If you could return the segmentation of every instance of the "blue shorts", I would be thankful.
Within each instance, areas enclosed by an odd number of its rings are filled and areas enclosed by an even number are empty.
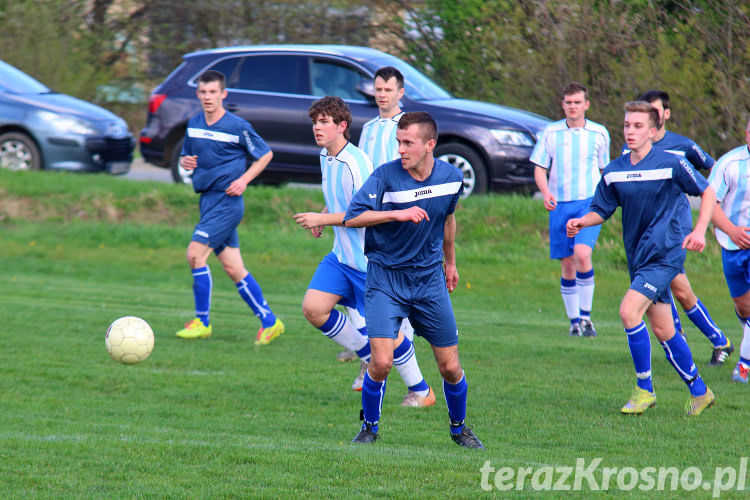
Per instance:
[[[659,302],[668,303],[672,303],[671,287],[671,283],[680,272],[680,268],[666,265],[662,263],[652,263],[638,269],[631,275],[631,284],[629,288],[647,297],[654,303]]]
[[[366,273],[359,271],[339,262],[335,254],[330,251],[319,264],[310,282],[308,289],[313,289],[340,296],[339,304],[358,310],[360,315],[365,316],[365,287]]]
[[[193,233],[192,240],[207,245],[213,249],[215,254],[220,254],[225,247],[239,248],[239,241],[237,228],[244,214],[244,202],[242,196],[230,196],[223,192],[217,191],[201,192],[199,204],[201,217]]]
[[[448,292],[442,263],[437,263],[429,267],[392,270],[369,261],[366,282],[365,306],[369,338],[396,338],[403,318],[408,318],[413,326],[416,334],[425,338],[434,347],[450,347],[458,344],[458,333],[454,314]]]
[[[750,250],[743,250],[729,251],[722,248],[722,261],[725,278],[732,298],[736,298],[741,296],[750,291]]]
[[[566,202],[559,202],[553,211],[552,209],[549,213],[550,259],[560,259],[572,256],[574,253],[574,246],[577,244],[583,244],[587,245],[593,249],[601,229],[601,225],[591,226],[583,229],[573,238],[567,237],[566,228],[567,221],[572,218],[577,218],[582,217],[591,210],[589,210],[592,198]]]

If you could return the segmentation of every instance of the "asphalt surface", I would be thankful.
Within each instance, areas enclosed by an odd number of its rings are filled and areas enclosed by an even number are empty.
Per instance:
[[[137,158],[132,163],[129,173],[123,176],[123,178],[140,181],[148,180],[150,181],[173,182],[173,180],[169,169],[157,167],[147,163],[141,158]]]

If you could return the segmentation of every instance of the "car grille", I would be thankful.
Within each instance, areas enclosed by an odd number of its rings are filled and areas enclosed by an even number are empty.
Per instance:
[[[96,137],[86,139],[86,147],[92,155],[99,154],[104,162],[121,161],[128,161],[132,160],[132,152],[134,148],[134,142],[132,137],[118,139],[103,137]]]

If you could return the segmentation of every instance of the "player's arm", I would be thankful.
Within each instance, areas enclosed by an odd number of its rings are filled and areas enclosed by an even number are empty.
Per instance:
[[[318,213],[314,212],[307,212],[294,214],[293,219],[301,226],[306,229],[311,229],[324,226],[343,226],[344,224],[343,219],[346,212],[329,213],[327,207],[324,207],[322,211]]]
[[[412,222],[416,224],[424,220],[429,221],[429,217],[426,211],[420,207],[415,205],[407,209],[400,210],[378,211],[370,210],[363,212],[357,216],[344,221],[345,227],[367,227],[390,222]]]
[[[459,277],[456,264],[455,247],[456,222],[454,214],[449,214],[446,218],[444,226],[444,239],[443,244],[444,266],[447,290],[451,293],[457,286]]]
[[[708,185],[701,195],[701,202],[698,217],[692,232],[687,235],[683,243],[682,247],[692,251],[702,252],[705,247],[705,233],[709,223],[712,219],[713,212],[716,205],[716,196],[713,188]]]
[[[556,199],[549,189],[547,174],[547,169],[536,164],[534,172],[534,177],[537,187],[542,195],[544,202],[544,206],[546,210],[551,211],[555,209],[556,205]]]
[[[226,191],[227,194],[231,196],[239,196],[244,192],[248,184],[258,176],[269,164],[273,156],[273,152],[269,150],[253,162],[244,174],[230,184]]]
[[[592,211],[580,218],[573,218],[568,220],[566,224],[566,232],[568,237],[573,237],[579,233],[584,228],[601,224],[606,220],[598,213]]]
[[[719,229],[728,235],[731,241],[737,245],[741,249],[746,249],[750,248],[750,234],[748,234],[750,227],[734,225],[726,215],[718,203],[713,212],[712,219],[713,224]]]

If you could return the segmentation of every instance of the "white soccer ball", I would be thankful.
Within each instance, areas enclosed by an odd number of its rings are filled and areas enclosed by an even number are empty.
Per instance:
[[[105,345],[109,354],[114,360],[124,364],[134,364],[144,360],[151,354],[154,344],[154,337],[152,329],[146,321],[140,318],[132,316],[126,316],[116,320],[109,326],[105,338]]]

